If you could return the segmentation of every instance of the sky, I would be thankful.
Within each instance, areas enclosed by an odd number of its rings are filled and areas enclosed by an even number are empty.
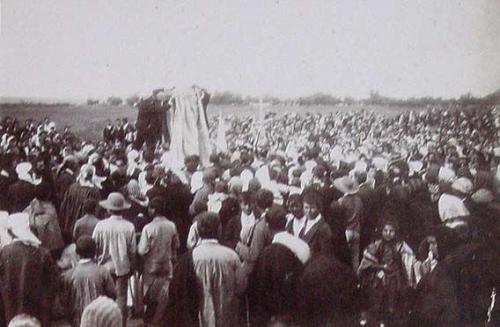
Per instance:
[[[43,0],[0,0],[1,9],[0,58],[0,96],[81,98],[144,94],[155,88],[197,84],[211,91],[227,90],[245,95],[270,95],[282,97],[294,97],[323,92],[338,96],[367,97],[372,89],[386,96],[405,98],[415,96],[455,97],[469,92],[479,97],[500,89],[500,0],[405,0],[245,1],[225,0],[215,1]]]

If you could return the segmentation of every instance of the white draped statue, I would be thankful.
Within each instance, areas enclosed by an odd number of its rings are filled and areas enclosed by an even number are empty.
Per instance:
[[[170,100],[170,109],[167,114],[167,122],[170,133],[171,140],[170,151],[173,159],[182,166],[184,162],[185,157],[191,155],[199,155],[201,164],[206,167],[209,163],[209,156],[212,150],[209,137],[208,122],[206,111],[210,96],[206,91],[196,86],[186,88],[175,88],[172,92]]]

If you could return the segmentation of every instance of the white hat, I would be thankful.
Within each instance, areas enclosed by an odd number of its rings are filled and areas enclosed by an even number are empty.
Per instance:
[[[27,175],[32,168],[32,164],[28,162],[20,162],[16,167],[16,172],[18,176],[22,176]]]
[[[41,242],[33,233],[30,228],[29,223],[29,213],[13,213],[8,218],[7,227],[15,237],[15,238],[28,243],[35,246],[40,246]]]
[[[121,193],[117,192],[113,192],[108,195],[107,199],[99,202],[100,206],[108,210],[116,210],[116,211],[129,209],[131,206],[131,204],[125,200],[125,198]]]
[[[410,160],[412,161],[408,161],[408,165],[411,172],[420,172],[423,167],[423,162],[419,160]]]
[[[453,190],[458,191],[462,193],[467,194],[471,193],[473,188],[473,184],[470,179],[469,179],[465,177],[461,177],[459,178],[453,182],[452,187]]]
[[[132,162],[136,161],[139,157],[139,153],[136,149],[129,151],[127,154],[127,159],[129,163]]]
[[[376,170],[379,170],[386,171],[389,163],[387,159],[380,157],[376,157],[372,159],[372,163]]]
[[[338,190],[344,194],[354,194],[358,192],[359,190],[359,186],[357,182],[354,178],[348,176],[344,176],[336,179],[333,182],[333,186]]]
[[[439,171],[438,176],[439,181],[444,182],[450,183],[454,181],[456,177],[456,175],[453,169],[445,167],[441,167]]]

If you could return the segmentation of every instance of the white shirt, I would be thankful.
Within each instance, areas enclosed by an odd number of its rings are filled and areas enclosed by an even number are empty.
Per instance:
[[[244,244],[248,241],[247,239],[249,235],[249,232],[256,221],[254,214],[252,213],[248,215],[242,211],[240,217],[241,227],[240,238]]]
[[[296,217],[294,217],[292,223],[293,235],[297,237],[299,237],[300,232],[304,226],[305,223],[307,219],[304,217],[300,218]]]
[[[314,225],[318,223],[322,216],[320,215],[322,214],[318,214],[315,219],[308,219],[305,224],[306,224],[305,231],[304,229],[304,234],[306,234]]]

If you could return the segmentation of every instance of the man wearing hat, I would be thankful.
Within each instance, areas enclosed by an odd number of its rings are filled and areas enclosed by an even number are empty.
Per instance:
[[[58,274],[56,266],[48,250],[40,246],[41,243],[29,228],[29,215],[25,213],[18,213],[8,216],[7,228],[13,239],[11,243],[4,246],[0,251],[0,295],[2,310],[0,314],[0,326],[5,326],[15,316],[22,313],[32,315],[41,321],[43,326],[50,326],[51,311]]]
[[[360,237],[361,227],[363,223],[363,203],[360,196],[356,194],[359,190],[359,186],[357,182],[353,177],[345,176],[334,180],[333,184],[335,188],[345,195],[337,201],[342,208],[344,213],[344,227],[346,232],[346,238],[351,254],[352,264],[352,268],[356,271],[359,265],[360,248]]]
[[[136,252],[135,229],[133,224],[124,219],[122,215],[123,211],[130,208],[131,204],[127,202],[122,194],[117,192],[113,192],[108,195],[107,199],[99,202],[100,206],[107,210],[110,217],[97,223],[92,236],[97,245],[97,252],[98,264],[106,267],[110,272],[116,283],[117,303],[121,310],[125,321],[126,321],[126,305],[128,278],[134,268]]]

